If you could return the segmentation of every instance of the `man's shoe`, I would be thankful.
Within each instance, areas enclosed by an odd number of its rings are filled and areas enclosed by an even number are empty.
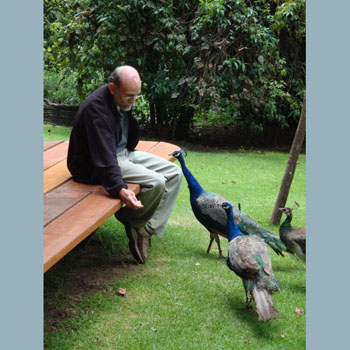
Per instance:
[[[138,239],[138,237],[136,231],[127,223],[125,223],[125,229],[127,236],[129,240],[129,248],[132,255],[139,264],[143,264],[145,263],[138,248],[138,243],[137,245]]]
[[[125,228],[127,235],[129,239],[129,248],[132,255],[139,264],[144,264],[147,259],[147,252],[149,244],[149,238],[152,236],[143,228],[137,229],[126,223]]]
[[[147,259],[147,252],[149,245],[150,247],[151,234],[148,233],[145,228],[136,229],[129,224],[125,221],[122,213],[122,209],[115,213],[115,217],[124,224],[127,235],[129,239],[129,248],[131,253],[137,262],[141,264],[145,263]]]

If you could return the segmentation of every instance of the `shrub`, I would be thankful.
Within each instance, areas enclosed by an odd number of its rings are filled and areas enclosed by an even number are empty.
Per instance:
[[[79,104],[79,99],[77,93],[77,81],[76,73],[72,72],[68,75],[64,75],[64,74],[53,71],[44,70],[44,97],[48,98],[52,102],[57,103],[70,104],[74,105]]]
[[[66,2],[55,0],[45,0],[44,33],[44,57],[46,67],[64,72],[73,70],[76,74],[77,94],[81,100],[103,82],[107,81],[108,75],[117,65],[130,64],[140,71],[144,84],[143,93],[150,109],[146,114],[152,127],[169,128],[175,134],[183,136],[189,132],[193,120],[207,120],[213,123],[231,123],[257,131],[268,125],[281,127],[296,126],[299,115],[305,88],[305,0],[262,0],[256,1],[236,0],[162,1],[140,0],[121,0],[117,2],[106,2],[102,0],[73,0]]]

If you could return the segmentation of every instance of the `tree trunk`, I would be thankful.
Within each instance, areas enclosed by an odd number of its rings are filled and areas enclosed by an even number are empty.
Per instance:
[[[150,103],[150,124],[153,129],[155,126],[155,118],[156,120],[155,113],[155,107],[154,103]]]
[[[191,126],[191,122],[193,118],[194,114],[194,110],[195,111],[193,107],[181,107],[179,110],[179,116],[178,120],[176,124],[175,136],[180,139],[182,139],[182,140],[187,138],[189,134]]]
[[[291,148],[286,168],[280,189],[274,208],[270,221],[270,225],[279,225],[282,213],[279,209],[285,206],[288,196],[290,188],[294,175],[298,159],[305,136],[306,126],[306,96],[304,96],[302,109],[301,114],[298,125]]]

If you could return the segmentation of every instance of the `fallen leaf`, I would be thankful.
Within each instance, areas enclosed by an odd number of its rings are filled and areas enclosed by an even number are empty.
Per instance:
[[[303,310],[297,307],[296,306],[295,313],[299,316],[301,316],[303,312]]]
[[[281,333],[280,334],[276,335],[284,339],[285,337],[285,335]]]
[[[253,342],[250,340],[246,340],[245,343],[247,344],[251,344]]]
[[[124,288],[119,288],[118,290],[118,294],[124,297],[126,294],[126,289]]]
[[[236,182],[235,181],[231,181],[232,184],[236,184]]]

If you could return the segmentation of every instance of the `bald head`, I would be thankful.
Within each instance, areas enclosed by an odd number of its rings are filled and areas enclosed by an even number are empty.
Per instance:
[[[138,81],[142,82],[141,81],[138,71],[134,68],[131,66],[125,65],[123,66],[117,67],[111,74],[109,78],[109,82],[115,84],[117,88],[118,87],[122,84],[123,81],[132,80]]]
[[[127,111],[131,109],[141,91],[141,79],[136,69],[130,66],[125,65],[118,67],[114,70],[110,76],[109,81],[109,89],[111,93],[114,97],[116,104],[119,109],[123,111]]]

